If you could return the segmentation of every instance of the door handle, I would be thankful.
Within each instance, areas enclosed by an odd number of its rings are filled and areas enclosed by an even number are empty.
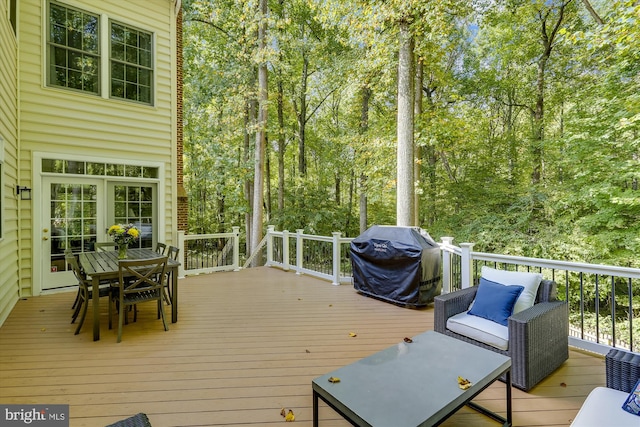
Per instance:
[[[43,239],[45,241],[47,241],[49,238],[46,236],[44,236]]]

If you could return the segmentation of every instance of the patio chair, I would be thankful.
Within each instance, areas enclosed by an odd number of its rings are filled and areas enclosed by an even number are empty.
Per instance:
[[[511,377],[513,386],[528,391],[550,374],[568,359],[568,307],[566,302],[557,300],[557,285],[554,281],[542,280],[540,275],[536,285],[538,290],[529,289],[531,296],[531,306],[505,318],[504,325],[467,313],[476,296],[479,285],[435,297],[434,304],[434,330],[447,335],[508,356],[512,359]],[[466,327],[460,328],[460,323]]]
[[[95,242],[94,245],[94,250],[97,251],[101,251],[116,250],[117,248],[116,242],[108,241],[106,242]]]
[[[168,331],[168,326],[165,318],[162,299],[167,260],[166,255],[155,258],[119,261],[119,279],[118,286],[113,289],[109,307],[110,327],[114,302],[118,312],[118,333],[117,342],[121,342],[123,324],[127,307],[134,306],[134,323],[137,319],[137,304],[156,301],[158,308],[158,318],[162,319],[165,331]]]
[[[71,268],[78,282],[78,292],[76,296],[75,310],[72,316],[71,324],[75,323],[78,316],[80,314],[80,319],[78,323],[74,334],[77,335],[82,327],[87,311],[88,303],[93,297],[92,284],[80,267],[74,253],[65,253],[65,262],[72,267]],[[99,291],[99,297],[110,296],[111,288],[108,283],[100,286]]]
[[[597,387],[590,392],[573,421],[570,427],[598,427],[608,425],[619,427],[637,427],[640,423],[640,417],[622,410],[622,405],[635,385],[640,379],[640,354],[620,349],[611,349],[605,357],[606,381],[606,387]]]
[[[146,414],[142,413],[138,413],[138,414],[122,420],[116,422],[105,427],[151,427],[151,424]]]
[[[160,254],[163,255],[165,254],[167,247],[168,246],[164,243],[158,242],[156,245],[155,251]]]
[[[164,297],[166,302],[170,305],[172,300],[171,287],[172,280],[171,271],[167,271],[165,285],[163,292]],[[179,250],[180,249],[174,246],[169,246],[167,252],[167,257],[173,260],[178,260]]]

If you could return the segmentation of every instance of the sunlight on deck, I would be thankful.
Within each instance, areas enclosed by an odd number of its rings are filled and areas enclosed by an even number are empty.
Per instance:
[[[137,322],[124,326],[121,344],[116,343],[116,329],[107,330],[107,300],[101,301],[101,340],[93,343],[89,319],[77,337],[70,322],[74,292],[58,293],[19,301],[0,331],[0,404],[70,404],[70,426],[103,426],[139,412],[147,413],[153,427],[206,425],[267,426],[283,423],[281,408],[293,409],[297,426],[311,426],[312,412],[311,382],[313,378],[369,355],[433,327],[433,308],[409,309],[359,295],[350,285],[334,286],[325,281],[261,266],[255,269],[190,277],[179,281],[179,320],[165,332],[152,304],[143,305]],[[513,389],[514,426],[568,426],[588,393],[605,382],[603,359],[572,349],[568,362],[528,393]],[[464,407],[442,425],[449,426],[496,426],[495,421]],[[475,402],[504,415],[504,384],[496,383],[480,394]],[[320,426],[344,426],[349,425],[329,408],[320,404]],[[87,319],[92,317],[90,306]]]

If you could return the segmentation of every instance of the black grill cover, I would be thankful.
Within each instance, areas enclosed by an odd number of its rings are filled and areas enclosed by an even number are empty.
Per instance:
[[[425,232],[413,227],[385,226],[372,226],[351,242],[350,248],[354,287],[358,292],[409,307],[424,307],[441,293],[441,275],[440,271],[441,261],[440,249],[436,242]]]

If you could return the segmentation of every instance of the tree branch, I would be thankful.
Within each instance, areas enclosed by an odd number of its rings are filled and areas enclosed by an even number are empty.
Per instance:
[[[194,18],[190,18],[183,20],[186,22],[198,22],[206,24],[219,31],[223,33],[226,37],[231,38],[231,35],[225,30],[221,27],[213,23],[202,18],[192,17]]]
[[[582,0],[582,2],[587,10],[588,10],[594,20],[600,25],[604,25],[604,21],[602,19],[594,9],[590,3],[589,0]]]

